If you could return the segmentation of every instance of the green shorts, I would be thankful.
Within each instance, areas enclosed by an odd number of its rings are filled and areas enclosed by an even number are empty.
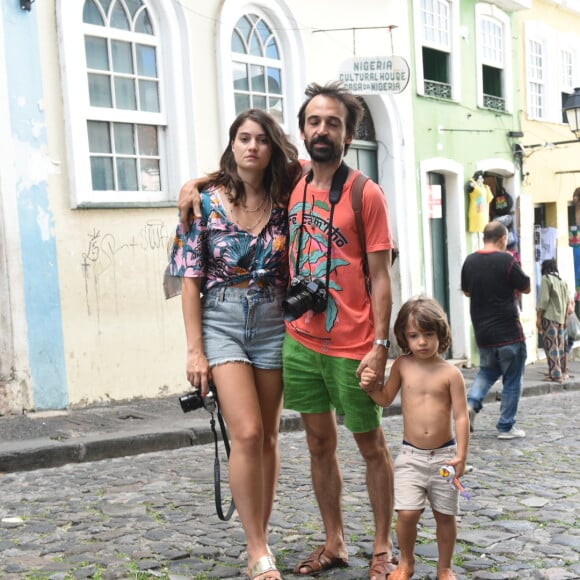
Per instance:
[[[344,424],[352,433],[364,433],[372,431],[381,425],[382,407],[375,404],[372,400],[360,387],[356,372],[360,361],[321,354],[306,348],[286,333],[283,350],[284,402],[285,408],[308,414],[324,413],[333,410],[345,417]]]

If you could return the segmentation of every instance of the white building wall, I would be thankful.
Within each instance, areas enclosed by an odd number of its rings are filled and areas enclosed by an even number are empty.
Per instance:
[[[65,361],[58,363],[66,378],[67,404],[75,406],[116,400],[176,394],[185,390],[185,340],[179,299],[163,300],[162,276],[177,218],[175,206],[71,209],[70,158],[67,154],[67,104],[63,97],[56,0],[32,3],[39,34],[39,58],[44,94],[39,103],[45,118],[46,140],[40,179],[46,184],[52,222],[50,233],[56,241]],[[391,41],[395,52],[410,62],[406,3],[362,0],[354,8],[350,1],[317,2],[269,0],[263,3],[209,0],[201,4],[195,0],[170,1],[179,21],[174,33],[179,34],[188,48],[180,66],[184,78],[174,85],[187,94],[180,97],[184,110],[177,112],[187,129],[185,138],[172,146],[186,148],[187,154],[173,183],[215,169],[226,141],[226,130],[234,116],[224,97],[229,81],[222,75],[224,56],[221,24],[233,18],[242,9],[258,8],[292,29],[279,32],[288,36],[283,46],[293,65],[287,72],[286,82],[291,84],[287,130],[298,144],[297,111],[303,99],[303,89],[309,81],[324,82],[335,78],[340,64],[346,57],[391,55]],[[404,217],[416,197],[414,182],[414,144],[404,129],[412,123],[410,85],[400,96],[373,96],[366,99],[374,118],[379,143],[380,183],[389,194],[393,226],[402,254],[395,271],[395,306],[417,291],[412,255],[419,250],[417,240]],[[20,271],[19,246],[24,235],[20,230],[12,188],[18,187],[11,172],[10,141],[2,138],[0,148],[0,238],[7,271],[0,274],[1,356],[1,382],[14,365],[23,379],[16,381],[18,394],[10,394],[11,411],[37,406],[31,394],[43,384],[30,385],[26,333],[38,331],[29,328],[22,298],[22,278],[42,285],[42,280],[34,280],[34,272]],[[0,93],[0,127],[5,127],[9,95]],[[4,88],[2,63],[6,55],[0,46],[0,86]],[[370,28],[396,25],[392,39],[386,28]]]
[[[0,415],[7,414],[13,407],[22,408],[30,406],[32,397],[30,376],[27,367],[28,353],[26,339],[25,301],[24,301],[19,230],[15,194],[16,189],[13,152],[10,125],[9,101],[6,65],[7,52],[4,43],[0,41]],[[0,39],[5,38],[3,8],[0,3]]]

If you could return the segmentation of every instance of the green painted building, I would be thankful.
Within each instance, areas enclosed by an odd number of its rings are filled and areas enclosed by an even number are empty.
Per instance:
[[[493,217],[500,217],[510,230],[510,250],[519,255],[525,270],[531,267],[532,252],[531,203],[522,196],[520,168],[513,153],[519,132],[521,114],[517,18],[518,11],[529,8],[530,2],[476,2],[468,0],[413,0],[409,15],[414,36],[411,42],[413,98],[413,137],[415,145],[418,216],[416,226],[422,248],[421,284],[426,293],[437,298],[446,309],[453,331],[452,357],[477,361],[477,353],[472,336],[468,301],[460,291],[460,271],[465,256],[481,247],[483,226]],[[522,304],[522,318],[528,335],[533,335],[533,302],[525,297]]]

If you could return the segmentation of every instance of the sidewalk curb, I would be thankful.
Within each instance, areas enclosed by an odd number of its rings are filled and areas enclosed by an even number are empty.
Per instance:
[[[0,472],[11,472],[56,467],[71,463],[80,463],[157,451],[168,450],[204,443],[210,441],[196,441],[198,438],[193,430],[176,430],[178,431],[136,433],[124,434],[117,436],[98,436],[94,435],[74,441],[59,442],[44,438],[25,442],[29,445],[21,449],[15,449],[11,451],[0,452]]]
[[[214,439],[209,420],[203,421],[198,419],[191,428],[157,428],[126,432],[119,435],[113,435],[109,433],[92,433],[74,440],[61,441],[45,438],[8,442],[0,445],[0,473],[7,473],[57,467],[73,463],[89,462],[199,445],[213,443]],[[543,382],[527,385],[523,391],[522,397],[556,394],[562,392],[580,390],[580,381],[572,381],[562,384]],[[302,431],[302,422],[299,413],[286,411],[281,416],[280,432]],[[401,405],[397,402],[383,411],[383,417],[397,416],[401,414]],[[499,401],[501,389],[495,386],[484,401],[489,403]]]

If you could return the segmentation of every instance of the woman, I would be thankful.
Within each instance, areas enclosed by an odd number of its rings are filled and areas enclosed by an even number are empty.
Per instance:
[[[205,396],[210,380],[214,383],[231,438],[231,452],[229,460],[229,479],[234,501],[246,535],[248,555],[248,574],[252,579],[273,580],[282,578],[267,543],[267,528],[273,505],[279,470],[278,429],[282,405],[282,342],[284,334],[282,304],[288,280],[287,235],[287,200],[295,181],[301,172],[296,149],[286,138],[276,121],[262,110],[250,110],[239,115],[230,128],[228,145],[221,158],[219,170],[208,176],[206,190],[202,195],[202,217],[191,222],[188,233],[180,224],[173,246],[170,267],[171,275],[182,277],[182,304],[187,343],[187,380]]]
[[[560,278],[555,260],[551,259],[542,262],[541,271],[542,276],[541,281],[540,297],[537,309],[537,321],[536,325],[539,333],[543,335],[543,345],[548,361],[548,379],[555,382],[561,383],[569,377],[566,373],[567,365],[565,331],[565,324],[570,303],[570,296],[567,284]]]

